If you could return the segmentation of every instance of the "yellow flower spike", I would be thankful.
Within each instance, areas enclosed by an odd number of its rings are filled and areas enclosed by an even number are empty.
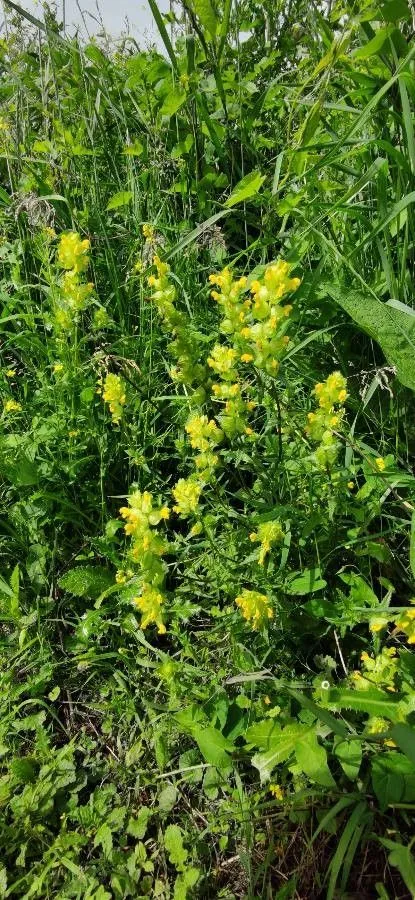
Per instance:
[[[144,629],[150,625],[155,624],[159,634],[166,634],[166,629],[162,617],[161,609],[164,603],[164,597],[159,591],[148,584],[144,584],[141,596],[135,597],[132,601],[141,613],[142,617],[140,626]]]
[[[235,603],[240,609],[244,618],[250,623],[253,630],[257,630],[266,623],[269,619],[273,618],[273,611],[271,607],[271,603],[268,597],[256,591],[248,590],[244,589],[240,595],[235,598]]]
[[[4,413],[9,414],[7,413],[19,412],[22,410],[22,406],[19,402],[12,400],[14,399],[10,399],[4,402]]]
[[[118,424],[120,422],[123,412],[123,408],[126,402],[126,397],[124,381],[119,376],[112,373],[108,373],[104,381],[102,395],[104,401],[108,403],[114,424]]]
[[[172,492],[176,503],[173,508],[175,512],[183,517],[187,517],[191,515],[197,510],[202,489],[201,484],[194,479],[190,478],[188,479],[179,479]]]
[[[240,358],[241,362],[245,363],[249,363],[253,361],[254,358],[252,354],[248,353],[243,353]]]
[[[88,251],[90,248],[90,241],[87,239],[81,240],[79,233],[72,231],[61,235],[58,250],[58,261],[60,266],[67,270],[71,270],[75,274],[79,274],[83,272],[88,268],[89,262]]]
[[[5,376],[9,378],[13,378],[16,374],[16,370],[14,369],[7,369],[5,372]]]
[[[166,520],[168,519],[170,515],[170,511],[168,507],[167,506],[163,506],[160,511],[160,515],[162,520]]]
[[[349,481],[347,484],[347,488],[348,486],[349,490],[353,490],[355,486],[355,482],[354,481]]]
[[[383,617],[375,617],[370,620],[369,625],[370,632],[377,633],[385,629],[388,625],[388,620]]]
[[[386,464],[383,458],[381,457],[377,457],[374,462],[376,467],[379,472],[383,472],[386,468]]]
[[[58,362],[53,365],[53,371],[56,375],[57,374],[61,373],[64,369],[64,367],[62,363],[61,363]]]

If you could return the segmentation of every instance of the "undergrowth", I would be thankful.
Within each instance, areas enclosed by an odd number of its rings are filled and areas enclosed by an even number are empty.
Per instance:
[[[1,478],[0,555],[0,896],[28,898],[244,898],[248,900],[415,896],[413,812],[415,805],[415,501],[413,404],[415,331],[413,306],[415,137],[413,128],[414,62],[412,7],[403,0],[366,3],[184,2],[166,18],[150,0],[164,50],[140,49],[130,37],[114,44],[105,34],[88,43],[68,37],[50,9],[41,22],[6,0],[6,30],[0,46]]]

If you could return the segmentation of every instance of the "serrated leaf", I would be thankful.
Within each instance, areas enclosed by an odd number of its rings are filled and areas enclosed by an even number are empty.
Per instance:
[[[188,857],[188,852],[183,845],[183,834],[181,829],[178,825],[172,824],[167,827],[167,828],[164,834],[164,842],[165,848],[169,856],[170,863],[180,870],[180,869],[184,867]]]
[[[415,391],[415,321],[414,317],[379,300],[369,294],[332,284],[327,283],[322,286],[326,293],[342,307],[364,331],[368,333],[381,347],[389,364],[396,368],[397,377],[406,386]]]
[[[127,205],[131,200],[134,194],[130,191],[121,191],[113,195],[106,206],[106,210],[109,211],[117,209]]]
[[[59,587],[67,591],[77,597],[87,597],[95,599],[104,591],[113,585],[114,579],[111,573],[106,569],[102,567],[86,566],[78,566],[64,574],[58,581]]]
[[[400,699],[386,692],[374,689],[362,690],[345,689],[340,688],[328,690],[327,705],[331,708],[335,708],[339,710],[345,709],[349,709],[366,713],[370,716],[375,716],[384,717],[394,722],[400,713],[399,706]]]
[[[104,822],[99,828],[96,833],[94,840],[93,846],[96,847],[101,846],[105,857],[110,857],[113,845],[112,834],[110,829],[108,825]]]
[[[296,725],[288,725],[273,739],[271,748],[265,752],[259,753],[252,757],[251,763],[259,770],[261,784],[270,779],[271,774],[276,765],[286,761],[294,754],[298,740],[309,730],[309,726],[298,724]]]
[[[229,208],[256,195],[259,191],[265,179],[257,169],[247,175],[238,183],[225,203],[225,207]]]

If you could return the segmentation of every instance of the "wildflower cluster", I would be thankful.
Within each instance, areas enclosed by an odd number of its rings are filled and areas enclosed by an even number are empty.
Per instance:
[[[89,265],[88,251],[90,247],[89,239],[82,240],[77,232],[70,232],[62,235],[59,242],[57,258],[61,268],[65,270],[60,285],[60,289],[54,312],[56,325],[60,331],[70,331],[80,312],[85,308],[94,288],[93,283],[84,281],[81,276],[85,273]]]
[[[126,402],[126,398],[125,385],[123,379],[119,376],[112,373],[107,373],[104,382],[100,381],[97,392],[102,394],[103,400],[108,403],[112,418],[113,424],[118,424],[122,418],[123,408]]]
[[[156,529],[157,524],[169,518],[169,510],[167,506],[153,506],[153,495],[147,491],[142,492],[136,489],[128,498],[128,506],[121,507],[120,514],[125,521],[125,532],[132,540],[130,556],[134,563],[139,565],[141,572],[141,594],[135,597],[133,601],[142,614],[142,627],[144,628],[153,623],[157,625],[159,633],[165,633],[165,627],[163,623],[161,609],[165,599],[162,590],[165,577],[165,567],[161,559],[168,549],[168,543]],[[118,580],[124,579],[124,573],[119,573]]]
[[[299,278],[289,278],[290,265],[282,260],[266,268],[263,278],[254,280],[250,287],[251,297],[246,296],[247,278],[235,280],[227,267],[221,273],[211,275],[209,281],[221,290],[212,290],[211,295],[223,309],[222,332],[233,346],[215,345],[207,363],[221,381],[213,384],[212,391],[213,398],[224,403],[224,412],[218,419],[225,434],[230,437],[240,433],[253,434],[246,421],[247,415],[256,404],[243,396],[249,392],[249,386],[238,378],[237,364],[251,364],[259,370],[274,376],[278,369],[280,358],[289,341],[286,333],[291,306],[281,304],[285,295],[297,289],[300,283]]]
[[[272,522],[261,523],[258,527],[257,531],[250,534],[250,540],[253,542],[260,542],[260,547],[258,561],[259,565],[264,565],[265,560],[271,549],[276,544],[283,540],[284,534],[280,522],[276,521],[270,521]]]
[[[175,307],[177,292],[169,277],[169,266],[156,255],[153,259],[157,274],[149,276],[148,285],[154,289],[151,296],[151,300],[156,307],[167,333],[172,335],[174,339],[169,346],[169,350],[176,360],[176,365],[169,371],[173,380],[193,390],[204,381],[206,369],[198,360],[199,354],[199,348],[189,329],[189,322],[185,315]]]
[[[340,372],[331,373],[324,383],[319,383],[314,387],[314,392],[319,404],[316,410],[308,414],[308,423],[305,431],[312,441],[320,443],[314,454],[318,467],[324,469],[334,464],[338,451],[338,442],[333,431],[338,430],[341,426],[344,415],[343,406],[347,398],[346,381]]]
[[[267,620],[273,618],[273,611],[268,596],[260,593],[254,590],[250,590],[244,589],[241,594],[235,598],[235,603],[240,609],[244,618],[250,623],[253,630],[257,630],[267,623]]]

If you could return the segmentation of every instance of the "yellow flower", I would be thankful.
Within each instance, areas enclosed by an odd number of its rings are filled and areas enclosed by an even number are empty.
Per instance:
[[[247,621],[251,623],[253,630],[257,630],[268,621],[267,620],[273,618],[273,612],[271,607],[271,603],[268,597],[256,591],[248,590],[244,589],[240,595],[235,598],[235,603],[241,610],[243,616]]]
[[[7,413],[17,412],[21,411],[22,407],[20,403],[11,399],[10,399],[4,402],[4,411],[7,415]]]
[[[376,467],[379,472],[383,472],[386,468],[386,464],[383,458],[381,457],[377,457],[374,462]]]
[[[347,484],[347,487],[350,489],[348,490],[353,490],[355,486],[355,483],[353,481],[349,481]]]
[[[176,513],[184,517],[191,515],[197,510],[202,487],[195,479],[189,478],[187,479],[179,479],[172,492],[177,504],[173,508]]]
[[[406,636],[408,644],[415,644],[415,608],[410,608],[404,612],[396,622],[396,626],[398,630],[403,632]]]
[[[61,363],[58,362],[53,365],[53,371],[56,375],[57,374],[61,373],[64,369],[64,367],[62,363]]]
[[[5,372],[6,377],[11,378],[13,378],[16,374],[16,370],[14,369],[7,369]]]
[[[216,445],[221,439],[222,433],[214,420],[208,420],[208,417],[204,415],[193,415],[185,425],[185,429],[190,438],[190,442],[193,449],[197,449],[203,452]]]
[[[388,623],[388,619],[381,617],[375,617],[370,620],[369,624],[369,628],[373,633],[377,633],[381,631],[387,627]]]
[[[153,243],[154,241],[155,234],[155,230],[153,226],[152,225],[148,223],[144,223],[142,226],[142,232],[145,239],[148,243]]]
[[[156,589],[148,584],[144,584],[141,596],[135,597],[133,602],[142,614],[141,627],[144,629],[152,624],[156,624],[159,634],[166,634],[166,628],[163,622],[161,611],[165,597]]]
[[[89,262],[88,251],[90,247],[90,241],[87,239],[81,240],[79,233],[72,231],[61,235],[58,250],[58,261],[61,267],[67,270],[71,270],[77,274],[83,272],[88,268]]]
[[[123,410],[126,400],[125,386],[123,380],[118,376],[108,372],[104,382],[102,394],[104,401],[108,403],[114,424],[118,424],[122,416]]]
[[[330,412],[336,404],[343,404],[347,397],[346,384],[346,380],[340,372],[335,372],[328,376],[324,383],[319,383],[314,387],[314,392],[319,402],[320,407]]]
[[[213,347],[211,355],[207,360],[209,366],[224,379],[234,378],[235,374],[234,365],[236,357],[236,351],[232,348],[217,344]]]
[[[273,783],[269,785],[269,791],[277,800],[282,801],[284,797],[283,791],[280,785]]]
[[[240,358],[241,362],[248,363],[252,362],[252,361],[254,358],[252,354],[248,353],[243,353]]]
[[[261,523],[258,528],[257,532],[251,533],[250,540],[254,542],[259,542],[261,545],[258,561],[260,565],[263,565],[266,557],[275,543],[279,542],[283,539],[284,535],[280,522],[276,521],[270,521],[272,522]]]

